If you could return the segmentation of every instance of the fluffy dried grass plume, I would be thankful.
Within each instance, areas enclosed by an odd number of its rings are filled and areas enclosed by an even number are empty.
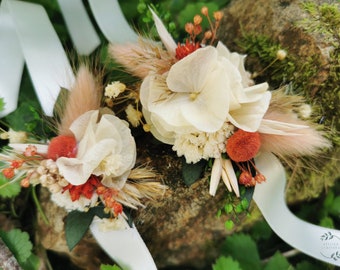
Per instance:
[[[99,109],[100,105],[101,94],[102,88],[101,84],[99,83],[86,65],[81,65],[77,73],[75,83],[69,92],[67,96],[62,98],[57,108],[57,112],[60,116],[60,122],[58,127],[58,131],[59,135],[73,135],[69,128],[73,121],[77,119],[81,115],[86,112],[91,110],[95,110]]]
[[[176,62],[176,58],[171,54],[168,51],[164,50],[161,44],[148,39],[144,39],[140,38],[138,44],[126,44],[122,45],[118,44],[110,44],[108,50],[110,55],[117,63],[121,65],[129,72],[133,75],[143,79],[148,75],[151,70],[154,73],[162,74],[168,71],[172,65]]]
[[[269,151],[281,157],[298,155],[301,156],[313,156],[320,152],[322,149],[329,148],[332,144],[324,137],[324,133],[318,130],[318,125],[308,121],[299,119],[297,112],[300,106],[304,104],[304,101],[302,97],[294,95],[288,95],[284,94],[283,90],[276,90],[278,91],[273,91],[270,105],[268,110],[264,116],[264,122],[260,125],[271,125],[269,120],[275,121],[275,128],[284,132],[283,134],[260,133],[261,139],[261,150],[265,151]]]

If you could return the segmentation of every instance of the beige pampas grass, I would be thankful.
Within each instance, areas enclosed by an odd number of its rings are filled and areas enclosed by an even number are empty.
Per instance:
[[[58,127],[58,131],[59,135],[73,135],[73,133],[68,129],[74,120],[84,113],[91,110],[95,110],[99,109],[100,105],[101,93],[102,89],[101,85],[97,82],[94,76],[90,71],[88,67],[82,64],[79,69],[76,76],[76,80],[74,86],[70,90],[68,95],[64,101],[62,100],[57,109],[57,111],[60,116],[60,122]]]
[[[268,110],[266,113],[259,129],[261,138],[261,150],[265,151],[269,151],[281,157],[292,155],[312,156],[318,153],[321,149],[328,148],[332,145],[330,143],[323,135],[323,133],[317,130],[318,126],[315,124],[299,119],[296,112],[300,106],[304,104],[302,97],[285,95],[282,90],[273,91],[272,99]]]
[[[110,44],[108,51],[111,56],[114,60],[125,68],[133,75],[143,79],[148,75],[151,70],[154,73],[162,74],[168,71],[172,65],[176,62],[176,58],[171,54],[168,51],[164,50],[161,44],[149,39],[144,39],[140,38],[138,44],[126,44],[122,45],[118,44]]]

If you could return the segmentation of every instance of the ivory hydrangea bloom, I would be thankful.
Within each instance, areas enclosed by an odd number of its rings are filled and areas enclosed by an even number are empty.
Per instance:
[[[105,114],[100,116],[98,110],[87,112],[81,116],[71,125],[70,129],[74,134],[78,143],[78,150],[76,158],[68,158],[64,157],[58,158],[56,162],[60,173],[69,182],[74,185],[80,185],[85,183],[89,178],[91,174],[98,176],[102,176],[102,183],[107,186],[119,189],[123,187],[132,168],[134,167],[136,158],[136,146],[127,123],[113,115]]]
[[[211,46],[199,49],[172,65],[168,73],[162,75],[152,74],[146,77],[141,86],[141,103],[157,134],[170,136],[177,133],[202,132],[216,132],[221,128],[225,121],[229,121],[238,128],[251,132],[258,129],[264,114],[268,108],[271,96],[267,83],[250,86],[251,82],[243,66],[243,58],[230,53],[223,44],[219,43],[218,48]],[[173,138],[165,138],[163,142],[169,142]]]

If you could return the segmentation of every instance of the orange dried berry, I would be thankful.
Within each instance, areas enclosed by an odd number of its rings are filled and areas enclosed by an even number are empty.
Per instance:
[[[48,148],[47,158],[54,160],[58,159],[60,157],[70,157],[68,158],[76,157],[77,149],[77,143],[75,137],[72,136],[60,135],[51,140],[51,141]]]
[[[258,173],[254,178],[257,183],[261,183],[265,181],[266,181],[266,179],[264,175],[260,173]]]
[[[194,24],[192,23],[186,23],[185,26],[185,31],[189,34],[191,35],[193,33],[194,29]]]
[[[210,30],[206,31],[204,34],[204,38],[206,39],[210,39],[213,35],[212,31]]]
[[[247,172],[249,171],[244,171],[240,174],[239,179],[239,183],[247,187],[254,186],[256,185],[256,181],[255,181],[254,177],[252,177],[251,173]]]
[[[201,13],[205,16],[208,16],[208,7],[207,6],[203,6],[201,9]]]
[[[194,28],[194,35],[196,35],[196,36],[200,34],[202,32],[202,28],[201,25],[195,25]]]
[[[258,132],[247,132],[243,130],[239,129],[227,140],[226,146],[226,150],[229,158],[236,162],[244,162],[249,160],[255,157],[259,150],[261,145],[260,136]]]
[[[25,177],[27,178],[22,179],[20,183],[21,187],[27,188],[28,186],[29,188],[30,182],[29,178]]]
[[[15,174],[14,172],[14,168],[10,167],[11,168],[6,168],[2,170],[2,174],[8,179],[9,179],[13,178]]]
[[[98,186],[96,190],[96,192],[98,195],[102,195],[106,192],[107,188],[104,186]]]
[[[24,155],[24,156],[28,157],[35,156],[37,153],[37,147],[33,145],[28,145],[25,150]]]
[[[201,24],[202,20],[202,17],[199,15],[195,15],[193,20],[194,24],[194,25],[198,25]]]
[[[123,212],[123,208],[122,204],[119,203],[115,201],[112,206],[111,209],[112,207],[115,216],[117,216],[117,215],[122,213]]]
[[[224,14],[220,11],[217,11],[213,13],[214,18],[216,21],[220,21],[222,19],[223,15]]]
[[[11,162],[11,167],[15,168],[16,169],[20,167],[21,167],[24,162],[23,160],[14,160],[12,161]]]

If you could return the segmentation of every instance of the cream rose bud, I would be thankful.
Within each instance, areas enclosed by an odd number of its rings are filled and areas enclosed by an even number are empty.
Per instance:
[[[80,185],[85,183],[89,178],[91,174],[102,176],[102,183],[107,186],[119,189],[123,187],[132,168],[134,167],[136,158],[136,147],[135,142],[128,127],[128,123],[120,119],[113,115],[107,114],[101,115],[98,122],[99,110],[87,112],[75,120],[71,125],[70,129],[74,134],[78,143],[78,149],[77,156],[73,158],[62,157],[57,159],[56,163],[59,169],[60,174],[70,183],[74,185]]]
[[[173,135],[194,132],[216,132],[221,128],[225,121],[229,121],[237,127],[252,133],[258,129],[264,114],[268,108],[271,97],[267,83],[260,84],[251,86],[252,82],[244,68],[244,56],[231,52],[220,42],[216,48],[211,46],[199,49],[177,62],[170,68],[169,72],[162,75],[150,75],[143,80],[140,93],[142,105],[152,127],[151,132],[165,143],[173,141]]]

